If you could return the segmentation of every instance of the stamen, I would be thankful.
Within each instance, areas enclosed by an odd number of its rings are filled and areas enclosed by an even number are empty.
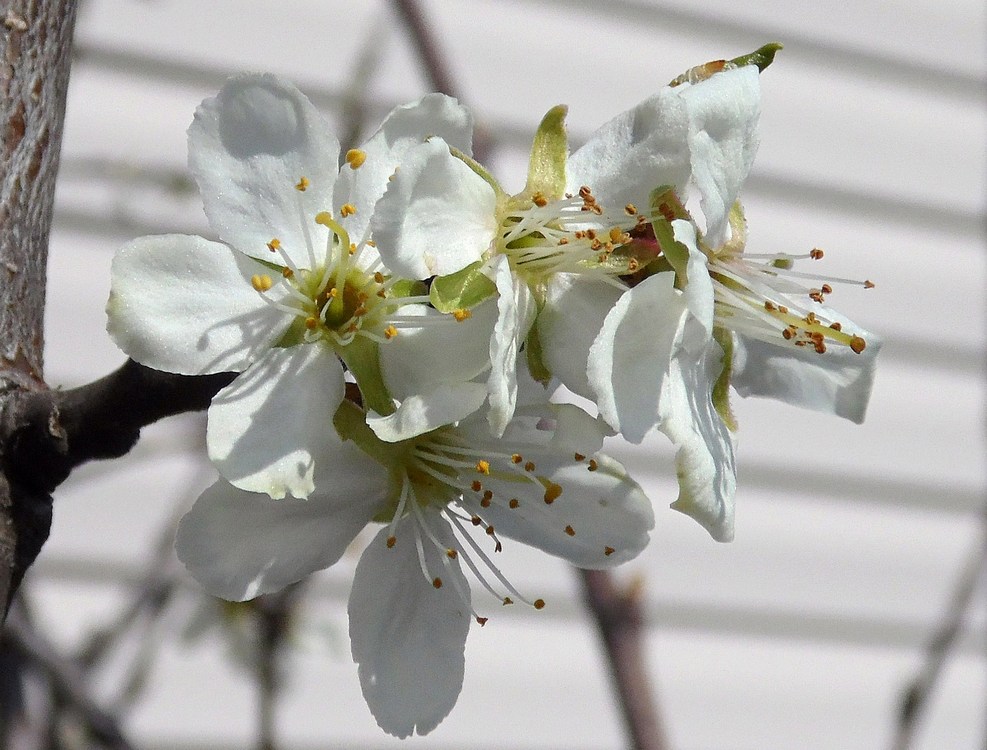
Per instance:
[[[355,170],[365,163],[367,156],[366,152],[359,149],[351,149],[346,152],[345,160],[351,168]]]

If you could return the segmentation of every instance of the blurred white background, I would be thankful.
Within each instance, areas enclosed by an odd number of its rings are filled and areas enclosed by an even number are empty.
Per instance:
[[[676,497],[670,451],[664,443],[608,446],[657,499],[658,524],[650,549],[620,576],[641,581],[649,617],[649,664],[674,748],[876,748],[891,742],[900,693],[916,671],[964,566],[983,547],[985,313],[985,8],[981,0],[952,0],[934,10],[920,2],[666,0],[424,0],[454,85],[493,140],[493,169],[507,186],[521,187],[529,138],[548,107],[567,102],[573,144],[689,67],[782,40],[787,47],[763,76],[762,145],[744,199],[754,252],[827,250],[815,271],[876,281],[873,291],[837,287],[830,304],[886,339],[868,419],[861,427],[765,401],[736,401],[741,426],[736,542],[717,545],[694,522],[664,507]],[[369,133],[385,111],[430,89],[413,46],[389,3],[324,0],[86,0],[79,21],[51,256],[46,359],[48,382],[69,387],[102,376],[124,360],[103,331],[110,259],[116,247],[133,236],[166,231],[208,232],[195,189],[187,182],[185,132],[197,104],[240,70],[274,71],[293,79],[345,133],[355,107],[367,108]],[[407,741],[413,747],[535,750],[620,748],[626,745],[593,625],[582,610],[576,578],[563,564],[513,544],[502,564],[515,585],[550,601],[545,611],[501,611],[478,590],[476,599],[495,616],[468,640],[466,684],[456,710],[431,736]],[[201,451],[204,420],[195,416],[156,424],[127,459],[80,469],[56,494],[55,527],[27,586],[39,623],[69,652],[95,627],[111,622],[133,597],[132,586],[154,563],[163,533],[213,478]],[[157,647],[145,691],[128,714],[127,729],[142,748],[241,748],[251,745],[255,727],[256,687],[217,627],[190,643],[177,634],[211,607],[187,581],[155,625],[142,631],[101,675],[100,696],[110,703],[123,666],[141,644]],[[381,733],[363,702],[347,642],[345,606],[355,555],[314,581],[301,611],[276,720],[284,748],[389,748],[399,743]],[[987,695],[983,579],[964,630],[919,727],[917,748],[983,748]]]

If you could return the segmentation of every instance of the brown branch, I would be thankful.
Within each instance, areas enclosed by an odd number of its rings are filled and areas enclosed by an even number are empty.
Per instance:
[[[27,566],[33,561],[49,532],[51,496],[11,475],[11,462],[7,442],[17,425],[11,415],[23,412],[23,399],[43,386],[43,327],[47,254],[69,74],[71,44],[77,7],[77,0],[7,0],[0,9],[0,161],[0,609],[3,614]]]
[[[232,373],[203,376],[185,376],[160,372],[129,361],[116,371],[93,383],[66,391],[32,390],[19,393],[0,414],[0,499],[11,498],[7,508],[16,531],[16,543],[7,568],[9,574],[6,601],[10,598],[47,537],[51,515],[51,492],[66,479],[75,467],[89,460],[119,457],[129,452],[137,442],[141,428],[167,416],[205,409],[213,396],[234,378]]]
[[[661,723],[647,670],[647,658],[642,637],[644,619],[640,604],[640,589],[635,586],[620,590],[609,571],[580,570],[586,603],[593,615],[608,656],[614,685],[619,695],[625,726],[634,750],[665,750],[669,747]]]

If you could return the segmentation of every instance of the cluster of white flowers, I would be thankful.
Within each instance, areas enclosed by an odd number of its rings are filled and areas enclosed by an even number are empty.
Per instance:
[[[745,220],[737,198],[757,148],[759,73],[774,53],[771,45],[748,57],[697,67],[599,129],[581,149],[569,154],[562,106],[550,110],[535,133],[525,189],[511,196],[471,154],[471,116],[456,100],[435,93],[393,111],[367,143],[344,154],[323,117],[293,85],[271,75],[237,76],[199,107],[189,131],[189,162],[218,242],[184,234],[139,238],[114,257],[108,329],[127,355],[152,368],[189,375],[238,372],[208,408],[208,454],[222,478],[202,495],[180,525],[176,548],[189,570],[211,593],[234,601],[257,597],[334,564],[368,523],[381,525],[356,568],[349,605],[352,651],[367,702],[382,729],[399,736],[428,733],[456,703],[464,675],[464,644],[470,621],[487,622],[474,606],[463,567],[502,603],[544,607],[515,589],[491,559],[507,538],[533,545],[584,568],[607,568],[633,558],[646,546],[654,521],[652,502],[618,462],[599,451],[614,431],[634,443],[658,429],[676,445],[680,494],[672,506],[694,517],[719,541],[732,538],[735,459],[727,392],[771,397],[860,421],[866,408],[879,340],[821,304],[830,286],[806,287],[792,265],[800,256],[747,254]],[[597,405],[598,416],[549,396],[568,390]]]

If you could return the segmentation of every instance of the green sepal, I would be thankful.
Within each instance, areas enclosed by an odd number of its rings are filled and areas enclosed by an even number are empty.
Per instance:
[[[756,65],[761,73],[772,63],[777,52],[784,48],[781,43],[773,42],[764,45],[753,52],[740,56],[729,61],[733,65],[737,67],[741,67],[749,65]]]
[[[731,332],[721,327],[714,327],[713,337],[723,350],[723,364],[721,372],[713,386],[711,398],[714,407],[720,417],[731,432],[736,432],[739,426],[730,404],[730,386],[732,370],[732,363],[734,346]]]
[[[651,222],[655,237],[661,249],[662,255],[676,272],[676,287],[683,290],[688,282],[687,270],[689,258],[689,249],[674,238],[672,219],[691,219],[684,206],[669,186],[662,186],[655,189],[651,194],[652,213],[655,217]]]
[[[428,285],[421,281],[400,279],[388,287],[388,295],[399,298],[422,296],[429,294]]]
[[[356,336],[347,346],[339,347],[338,354],[354,377],[362,395],[364,405],[383,416],[387,416],[395,411],[392,398],[383,379],[380,365],[379,344],[365,336]]]
[[[429,293],[429,299],[434,308],[444,313],[450,313],[462,309],[470,309],[496,294],[496,284],[482,272],[483,261],[477,261],[454,273],[433,279]]]
[[[367,413],[351,400],[343,399],[333,418],[334,427],[343,441],[351,440],[360,449],[383,466],[392,469],[403,464],[408,448],[406,442],[392,443],[381,440],[366,422]]]
[[[568,109],[565,105],[559,105],[549,110],[541,121],[534,137],[530,155],[527,181],[523,195],[530,197],[538,193],[550,200],[561,197],[565,191],[566,181],[566,164],[568,156],[568,142],[565,121]]]
[[[543,351],[540,339],[539,331],[536,318],[535,324],[531,326],[526,338],[524,347],[526,359],[529,371],[534,380],[546,386],[553,376],[545,364],[543,358]]]

